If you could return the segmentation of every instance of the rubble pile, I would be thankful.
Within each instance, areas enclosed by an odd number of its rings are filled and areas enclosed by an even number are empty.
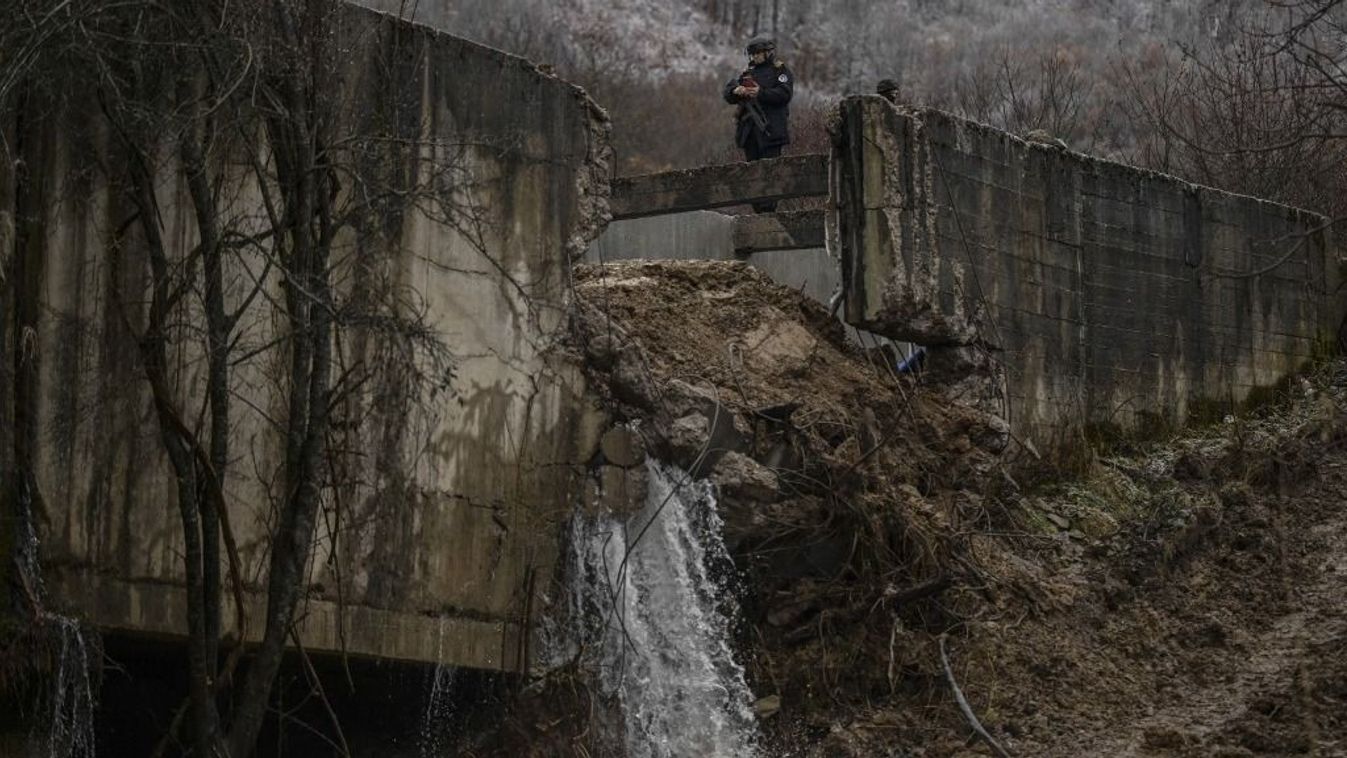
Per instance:
[[[649,454],[711,480],[717,487],[728,543],[743,580],[739,636],[768,755],[990,755],[954,702],[948,682],[955,678],[991,736],[1021,755],[1221,755],[1347,754],[1339,738],[1347,667],[1307,663],[1341,648],[1347,628],[1347,383],[1340,366],[1308,379],[1270,410],[1144,448],[1088,451],[1085,471],[1029,481],[1011,461],[1008,429],[965,384],[934,373],[898,375],[890,352],[856,347],[822,307],[738,262],[633,262],[577,268],[575,341],[613,425],[595,458],[595,499],[618,508],[625,495],[602,500],[605,490],[641,491],[639,460]],[[937,646],[946,639],[951,665],[945,669]]]

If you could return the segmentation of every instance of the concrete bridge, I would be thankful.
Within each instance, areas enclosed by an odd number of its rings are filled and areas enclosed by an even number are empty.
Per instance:
[[[412,212],[397,222],[373,252],[381,267],[417,293],[455,353],[452,392],[423,418],[372,414],[347,438],[370,447],[368,463],[344,497],[342,524],[321,527],[299,635],[311,651],[508,670],[528,666],[530,627],[546,603],[565,517],[579,499],[609,417],[586,387],[580,358],[567,348],[568,267],[588,252],[745,258],[788,279],[806,275],[817,298],[842,284],[850,324],[928,346],[985,374],[1015,439],[1042,456],[1069,456],[1092,430],[1138,431],[1179,424],[1259,397],[1335,345],[1344,313],[1342,257],[1322,217],[1033,143],[931,110],[900,110],[875,97],[843,101],[833,154],[612,180],[606,116],[583,92],[514,57],[352,6],[338,36],[351,53],[345,80],[352,115],[375,105],[376,93],[396,84],[420,92],[406,116],[430,134],[463,145],[486,219],[482,251],[454,227]],[[16,412],[32,419],[43,572],[58,606],[121,634],[173,637],[184,628],[181,528],[172,506],[172,475],[158,444],[132,349],[113,306],[143,296],[143,281],[109,269],[108,244],[119,210],[100,180],[71,181],[85,151],[105,140],[106,125],[74,101],[23,140],[25,165],[45,181],[20,185],[11,171],[0,177],[3,248],[22,274],[4,281],[4,363],[32,378],[24,393],[4,383],[0,443],[12,451]],[[250,614],[260,616],[271,471],[279,445],[266,413],[278,401],[269,363],[238,371],[240,458],[225,484],[248,578]],[[824,211],[733,218],[706,210],[758,200],[826,196]],[[183,186],[162,203],[167,236],[186,251],[198,236]],[[201,390],[200,355],[181,353],[174,377],[184,397]],[[249,338],[264,344],[276,327],[258,322]],[[261,204],[241,179],[238,202]]]

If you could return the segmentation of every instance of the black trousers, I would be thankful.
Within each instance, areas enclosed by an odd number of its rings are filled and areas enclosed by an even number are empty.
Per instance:
[[[784,146],[780,144],[762,147],[754,137],[750,137],[743,147],[745,158],[749,162],[780,157]],[[758,213],[767,213],[774,212],[776,207],[776,201],[767,201],[752,204],[754,211]]]

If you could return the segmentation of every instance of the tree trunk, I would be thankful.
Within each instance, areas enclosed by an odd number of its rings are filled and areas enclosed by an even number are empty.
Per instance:
[[[152,393],[162,440],[176,475],[178,506],[183,529],[188,622],[189,691],[193,745],[196,756],[209,756],[215,739],[217,718],[212,695],[212,665],[207,659],[208,650],[200,516],[202,491],[189,442],[181,432],[181,416],[174,407],[167,379],[167,356],[164,326],[175,304],[171,299],[168,257],[158,224],[159,215],[154,197],[153,172],[139,146],[130,146],[130,174],[151,268],[153,293],[146,331],[141,341],[142,362]]]
[[[204,265],[208,360],[208,393],[210,412],[210,460],[215,476],[222,486],[228,464],[230,431],[229,402],[228,324],[224,306],[222,265],[218,213],[210,186],[200,135],[199,95],[191,91],[191,120],[182,137],[181,152],[197,222]],[[218,646],[221,630],[220,600],[221,592],[220,519],[214,497],[202,497],[201,505],[202,560],[206,661],[210,678],[215,679],[218,663]]]

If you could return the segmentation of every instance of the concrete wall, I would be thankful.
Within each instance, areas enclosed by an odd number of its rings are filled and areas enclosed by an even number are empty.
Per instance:
[[[404,294],[408,309],[420,308],[453,357],[447,386],[410,399],[395,337],[353,326],[339,338],[345,363],[371,367],[370,381],[346,400],[353,424],[334,431],[334,445],[361,452],[346,459],[345,484],[326,493],[300,631],[309,649],[493,668],[517,667],[526,612],[551,575],[557,519],[569,512],[582,469],[597,444],[595,415],[578,364],[557,346],[568,326],[568,269],[604,224],[608,173],[607,119],[583,92],[507,55],[352,6],[344,11],[335,39],[343,62],[339,135],[360,135],[373,117],[392,118],[397,133],[428,142],[455,170],[453,193],[481,210],[480,225],[461,230],[409,207],[393,208],[371,228],[352,230],[337,242],[339,299],[350,304],[376,284]],[[74,91],[35,114],[17,114],[7,127],[30,175],[21,185],[10,171],[0,177],[6,253],[14,248],[16,226],[24,240],[3,284],[3,363],[35,376],[34,396],[24,400],[4,381],[0,449],[13,450],[14,414],[33,417],[43,567],[52,602],[106,628],[172,636],[185,628],[181,531],[171,469],[166,461],[132,335],[147,300],[145,259],[134,238],[119,237],[130,214],[125,198],[110,187],[117,165],[109,133],[89,93]],[[225,488],[250,590],[250,633],[262,627],[267,543],[283,452],[274,420],[285,418],[283,313],[266,295],[255,300],[238,326],[233,387],[233,455]],[[188,195],[171,145],[158,168],[164,233],[175,256],[184,256],[198,238]],[[201,408],[204,373],[200,333],[186,328],[172,337],[174,391],[190,418]],[[240,307],[254,277],[275,277],[261,256],[241,253],[226,260],[228,309]],[[222,194],[238,220],[263,214],[257,186],[239,160]],[[434,170],[422,151],[375,163],[394,177]],[[182,319],[199,323],[200,303],[190,297]]]
[[[742,260],[757,268],[777,283],[799,291],[821,303],[827,305],[842,279],[838,259],[826,249],[758,251],[746,256],[735,255],[734,246],[734,217],[714,211],[694,211],[668,215],[613,221],[590,247],[584,258],[586,264],[630,260]],[[891,342],[885,338],[844,324],[848,336],[854,343],[867,348]],[[914,347],[906,343],[894,343],[896,355],[908,355]]]
[[[1047,450],[1072,451],[1087,430],[1146,430],[1179,424],[1255,397],[1333,346],[1343,316],[1342,257],[1319,216],[1285,206],[1199,187],[1168,177],[1046,146],[930,110],[898,110],[877,97],[845,100],[835,146],[837,223],[847,292],[847,321],[870,330],[927,345],[982,345],[1004,370],[1003,405],[1016,434]]]
[[[734,217],[714,211],[689,212],[612,222],[587,251],[584,261],[591,263],[641,259],[650,260],[743,260],[757,268],[782,285],[803,291],[823,303],[827,302],[840,281],[840,271],[836,259],[823,249],[764,251],[741,257],[734,253]]]
[[[714,211],[693,211],[611,222],[586,253],[585,262],[595,263],[639,259],[702,260],[735,260],[733,233],[735,217]]]

